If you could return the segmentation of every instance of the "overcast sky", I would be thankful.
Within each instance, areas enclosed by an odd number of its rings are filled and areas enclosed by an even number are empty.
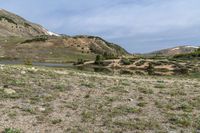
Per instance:
[[[100,36],[107,40],[118,44],[124,47],[130,52],[141,52],[142,53],[165,48],[181,45],[193,45],[200,46],[200,0],[0,0],[0,8],[2,8],[17,14],[31,21],[42,25],[49,30],[57,33],[61,33],[69,35],[78,35],[83,34]]]

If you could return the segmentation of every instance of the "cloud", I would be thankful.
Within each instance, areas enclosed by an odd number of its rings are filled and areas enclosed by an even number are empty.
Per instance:
[[[55,32],[69,34],[69,35],[84,34],[96,35],[101,36],[108,40],[119,44],[123,46],[131,52],[148,52],[154,50],[178,45],[191,44],[197,45],[200,44],[200,39],[198,39],[200,35],[200,7],[199,9],[200,1],[198,0],[169,0],[165,1],[161,0],[117,0],[113,1],[107,0],[78,0],[74,1],[68,0],[51,0],[53,1],[45,0],[20,0],[16,1],[8,0],[2,0],[0,6],[1,7],[14,12],[34,22],[40,23],[49,29]]]

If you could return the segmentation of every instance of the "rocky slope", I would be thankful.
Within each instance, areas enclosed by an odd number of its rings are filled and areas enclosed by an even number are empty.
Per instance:
[[[9,12],[5,10],[1,9],[0,12],[0,36],[6,37],[11,36],[21,36],[26,37],[42,35],[51,35],[52,33],[48,31],[44,28],[41,26],[37,24],[32,23],[26,20],[21,17]]]

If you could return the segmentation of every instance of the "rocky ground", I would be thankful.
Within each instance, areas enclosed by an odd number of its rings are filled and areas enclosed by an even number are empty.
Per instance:
[[[200,79],[196,78],[172,76],[142,76],[136,75],[122,76],[112,75],[110,76],[97,73],[87,72],[83,72],[75,70],[58,69],[52,68],[24,66],[18,66],[0,65],[0,132],[18,133],[22,132],[29,133],[52,133],[75,132],[95,132],[99,133],[108,132],[125,132],[129,133],[136,132],[144,132],[148,133],[155,132],[183,132],[187,133],[192,132],[197,132],[200,128]]]

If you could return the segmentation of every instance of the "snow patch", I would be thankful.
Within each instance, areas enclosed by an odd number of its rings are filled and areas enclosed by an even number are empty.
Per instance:
[[[188,48],[193,48],[198,49],[200,47],[194,46],[185,46]]]
[[[174,51],[175,50],[179,50],[181,48],[178,47],[176,48],[171,49]]]
[[[61,36],[57,34],[49,31],[47,31],[48,35],[53,36]]]
[[[43,29],[46,33],[47,35],[54,36],[60,36],[60,35],[53,32],[49,31],[44,28]]]
[[[200,47],[196,46],[191,46],[187,45],[189,46],[184,46],[184,48],[191,48],[198,49]],[[181,49],[181,47],[176,47],[172,49],[172,51]]]

